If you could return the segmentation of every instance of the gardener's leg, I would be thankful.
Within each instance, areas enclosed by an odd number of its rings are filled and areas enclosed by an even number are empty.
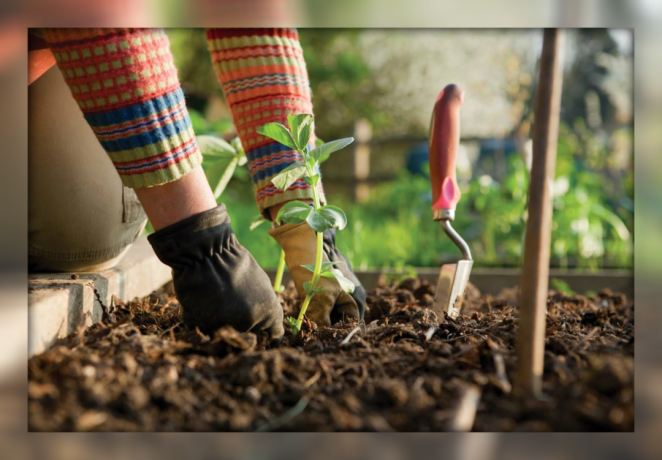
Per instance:
[[[111,162],[82,115],[57,67],[53,67],[29,86],[29,152],[28,253],[30,271],[97,271],[113,267],[142,231],[146,221],[146,217],[133,191],[123,186]]]
[[[208,29],[207,37],[214,68],[222,86],[226,101],[230,107],[236,129],[246,153],[258,208],[265,218],[273,220],[275,213],[285,202],[295,200],[309,200],[312,204],[313,194],[310,186],[301,179],[293,183],[287,191],[279,191],[270,180],[281,171],[294,162],[302,159],[300,154],[256,132],[258,127],[271,122],[278,122],[287,126],[287,115],[313,112],[310,90],[306,68],[296,30],[289,29]],[[319,187],[322,203],[325,201],[321,181]],[[314,133],[310,141],[314,145]]]
[[[258,208],[264,217],[273,221],[280,207],[288,201],[297,200],[313,203],[313,190],[302,178],[296,181],[285,192],[278,189],[270,182],[278,173],[296,161],[302,160],[300,153],[255,132],[257,128],[273,121],[288,126],[287,115],[313,112],[311,95],[306,66],[296,30],[290,29],[210,29],[206,33],[214,67],[231,110],[236,128],[247,156]],[[312,274],[301,266],[315,263],[316,239],[315,232],[304,222],[295,226],[289,224],[269,231],[285,251],[287,264],[300,296],[304,296],[303,283],[311,279]],[[343,317],[359,317],[365,304],[365,293],[343,256],[343,268],[359,287],[352,298],[340,290],[337,281],[325,277],[326,289],[314,296],[308,310],[309,318],[323,326]],[[335,261],[339,253],[335,247],[335,234],[328,233],[325,237],[325,258]],[[326,204],[321,182],[319,188],[321,203]],[[314,147],[315,136],[310,141]]]
[[[148,238],[161,261],[173,268],[174,287],[184,310],[184,319],[188,325],[209,332],[223,325],[231,325],[241,330],[266,330],[273,338],[282,335],[282,311],[268,278],[252,257],[235,239],[224,204],[218,207],[201,167],[202,157],[195,138],[167,38],[164,30],[130,29],[48,29],[44,34],[76,101],[101,145],[108,155],[125,186],[133,188],[157,231]]]

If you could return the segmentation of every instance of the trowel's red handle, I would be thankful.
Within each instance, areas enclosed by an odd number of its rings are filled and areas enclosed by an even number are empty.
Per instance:
[[[460,107],[463,101],[464,93],[457,85],[451,84],[443,89],[439,95],[435,104],[430,129],[429,154],[430,174],[433,197],[432,210],[455,210],[456,205],[460,198],[460,193],[456,177],[456,161],[460,137]]]

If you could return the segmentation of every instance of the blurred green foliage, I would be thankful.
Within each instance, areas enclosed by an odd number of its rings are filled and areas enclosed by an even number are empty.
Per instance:
[[[613,58],[619,54],[606,30],[577,32],[576,60],[567,72],[563,98],[563,122],[560,131],[554,192],[554,220],[552,230],[552,263],[557,266],[596,269],[603,267],[632,267],[632,238],[634,223],[632,153],[632,125],[620,117],[613,101],[613,75],[628,75],[612,71]],[[396,181],[381,184],[372,188],[370,202],[358,205],[333,195],[330,200],[346,209],[349,224],[338,240],[338,245],[356,266],[363,268],[433,266],[458,258],[460,252],[431,218],[429,181],[425,178],[402,172]],[[323,138],[343,137],[351,133],[356,119],[366,118],[377,132],[388,134],[395,124],[397,112],[382,109],[375,101],[389,96],[366,61],[361,43],[362,30],[302,30],[300,36],[312,88],[316,115],[322,119],[316,133]],[[526,219],[526,199],[529,175],[522,154],[507,156],[505,176],[498,182],[489,176],[475,177],[461,185],[463,194],[454,226],[470,244],[477,266],[519,266]],[[223,135],[227,141],[234,137],[231,121],[227,118],[210,124],[199,111],[205,111],[204,98],[213,93],[222,94],[212,70],[203,30],[168,30],[196,134]],[[264,267],[277,267],[279,248],[262,227],[250,232],[250,221],[258,213],[246,167],[238,167],[220,200],[226,203],[238,238]],[[518,65],[510,79],[518,84],[508,86],[510,106],[523,107],[519,124],[512,129],[515,136],[529,137],[535,81]],[[211,163],[206,159],[202,166],[207,170]]]
[[[395,182],[381,184],[372,190],[369,202],[364,204],[349,203],[337,197],[333,200],[346,210],[349,224],[338,239],[338,246],[358,269],[391,267],[402,271],[409,266],[430,267],[459,258],[460,252],[432,219],[430,186],[428,178],[403,172]],[[623,202],[615,201],[604,191],[608,178],[596,171],[587,169],[576,148],[581,139],[575,131],[564,126],[559,144],[557,178],[554,187],[554,211],[552,233],[552,262],[554,266],[583,268],[593,270],[605,267],[632,268],[632,231],[633,213]],[[458,207],[454,226],[470,245],[477,266],[519,266],[526,222],[526,204],[529,175],[523,157],[516,154],[508,158],[506,178],[498,183],[488,175],[461,185],[463,195]],[[278,247],[265,232],[258,230],[251,232],[249,228],[255,209],[250,188],[246,186],[238,201],[227,203],[237,237],[251,252],[262,266],[274,268],[278,261]]]
[[[311,86],[315,111],[319,119],[325,121],[315,128],[321,138],[340,138],[352,132],[354,122],[358,117],[369,120],[377,128],[393,124],[392,115],[377,108],[374,103],[375,99],[384,93],[374,83],[374,75],[363,58],[359,44],[362,29],[299,29],[299,35]]]

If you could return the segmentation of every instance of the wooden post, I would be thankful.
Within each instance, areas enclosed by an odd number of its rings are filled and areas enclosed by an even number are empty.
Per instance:
[[[519,309],[519,327],[517,348],[518,356],[517,388],[522,394],[539,395],[542,388],[542,376],[544,360],[544,343],[547,301],[552,217],[552,199],[551,190],[555,169],[562,84],[562,33],[557,29],[545,29],[539,69],[539,82],[537,91],[533,135],[533,153],[530,182],[527,225],[526,229]]]
[[[364,119],[358,119],[355,124],[354,131],[355,145],[353,163],[352,191],[353,198],[356,202],[365,203],[369,198],[369,186],[366,182],[369,176],[370,170],[370,148],[369,143],[372,138],[372,127],[369,121]]]

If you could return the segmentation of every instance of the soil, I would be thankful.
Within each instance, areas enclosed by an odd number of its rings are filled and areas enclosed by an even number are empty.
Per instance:
[[[539,398],[517,396],[511,387],[515,373],[518,318],[515,288],[496,296],[482,295],[470,285],[459,319],[438,319],[430,309],[435,288],[416,279],[407,279],[369,292],[364,330],[355,321],[319,329],[307,321],[299,338],[287,334],[279,346],[268,348],[262,337],[225,327],[210,337],[188,328],[181,322],[181,306],[167,289],[128,303],[117,301],[103,321],[59,341],[54,347],[29,359],[29,427],[31,431],[355,431],[443,431],[463,426],[457,409],[465,405],[471,427],[471,396],[479,396],[473,431],[634,431],[634,303],[623,295],[604,290],[591,297],[550,292],[547,317],[543,395]],[[299,299],[291,285],[280,298],[287,316],[293,314]]]

